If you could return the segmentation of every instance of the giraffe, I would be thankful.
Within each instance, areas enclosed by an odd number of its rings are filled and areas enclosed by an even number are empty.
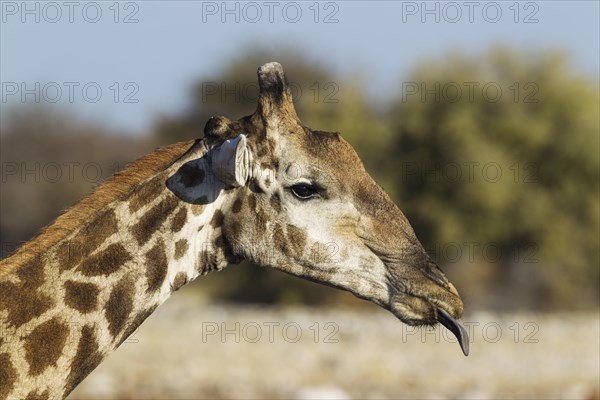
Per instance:
[[[203,139],[173,144],[141,158],[67,211],[32,240],[0,263],[0,398],[64,398],[175,291],[198,276],[223,269],[228,264],[249,260],[293,275],[343,289],[385,308],[408,325],[433,325],[439,322],[454,333],[467,356],[469,336],[456,320],[462,316],[463,304],[458,292],[424,250],[405,216],[368,174],[351,146],[337,133],[312,130],[302,124],[296,114],[287,80],[279,63],[267,63],[258,69],[259,97],[255,114],[233,121],[221,116],[207,120]]]

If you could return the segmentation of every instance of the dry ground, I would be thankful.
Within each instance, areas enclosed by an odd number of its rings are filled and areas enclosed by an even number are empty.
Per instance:
[[[86,379],[71,395],[71,399],[153,398],[227,398],[236,399],[281,398],[355,398],[378,399],[415,398],[553,398],[578,399],[599,398],[600,319],[597,313],[570,315],[565,314],[543,315],[525,313],[502,315],[479,313],[464,316],[463,320],[471,326],[471,355],[465,358],[454,340],[443,328],[415,330],[400,323],[390,314],[375,307],[370,312],[339,309],[322,310],[303,308],[280,309],[208,305],[184,291],[159,308],[125,344]]]

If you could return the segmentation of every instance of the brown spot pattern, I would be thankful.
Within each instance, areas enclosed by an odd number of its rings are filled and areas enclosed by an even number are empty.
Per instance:
[[[239,240],[240,237],[242,232],[242,225],[239,220],[234,219],[228,222],[226,233],[227,231],[227,235],[231,242],[235,242],[235,241]]]
[[[268,153],[268,151],[267,146],[259,146],[256,152],[258,158],[259,157],[263,157],[267,155]]]
[[[25,398],[25,400],[47,400],[50,398],[50,394],[47,389],[42,392],[42,394],[38,394],[37,388],[36,390],[32,390]]]
[[[107,276],[115,272],[127,262],[132,260],[132,256],[121,243],[115,243],[110,245],[102,251],[88,258],[82,262],[78,268],[79,271],[86,276],[98,276],[102,275]]]
[[[17,327],[39,316],[52,307],[54,303],[50,297],[42,293],[38,292],[38,288],[44,283],[44,265],[39,257],[31,263],[19,268],[17,275],[22,283],[14,284],[10,282],[4,282],[0,283],[0,310],[4,310],[8,312],[7,321],[10,324]]]
[[[276,224],[274,228],[273,239],[275,246],[275,248],[283,252],[286,248],[286,238],[285,238],[283,230],[280,224]]]
[[[153,313],[157,306],[153,305],[137,314],[133,319],[130,324],[128,324],[119,342],[119,346],[132,335],[137,328]]]
[[[260,168],[264,171],[267,170],[272,170],[276,169],[275,167],[275,163],[270,160],[266,161],[261,162]]]
[[[180,182],[187,188],[200,185],[204,180],[205,175],[205,171],[201,168],[200,168],[198,164],[194,162],[188,162],[182,166],[177,173],[180,178]]]
[[[223,212],[220,210],[216,210],[210,222],[210,224],[213,228],[217,228],[221,226],[223,224],[224,216]]]
[[[146,253],[146,266],[147,292],[152,292],[158,290],[165,279],[167,274],[168,264],[164,241],[160,240]]]
[[[25,358],[29,365],[29,374],[35,376],[39,375],[52,365],[54,365],[62,353],[68,334],[68,329],[67,325],[61,322],[57,318],[53,318],[36,327],[24,340]]]
[[[98,366],[103,359],[102,355],[99,351],[98,344],[94,330],[91,326],[87,325],[83,327],[81,336],[78,344],[76,353],[71,364],[71,370],[65,384],[65,397],[91,372]]]
[[[152,179],[142,186],[130,197],[129,208],[131,212],[135,212],[150,202],[165,189],[164,176],[159,176]]]
[[[194,216],[196,216],[200,215],[204,212],[205,206],[201,204],[192,204],[191,207],[192,212]],[[206,205],[207,201],[203,201],[202,202],[203,197],[205,200],[207,200],[205,196],[203,196],[200,198],[200,202]]]
[[[296,255],[301,255],[306,245],[307,236],[305,231],[293,225],[289,224],[287,226],[288,243],[290,244],[291,248]]]
[[[226,242],[224,237],[223,234],[220,234],[219,236],[215,238],[214,243],[216,248],[223,250],[225,250],[226,246]]]
[[[172,232],[177,233],[175,232],[179,232],[182,229],[185,224],[187,220],[187,207],[184,206],[176,213],[172,221],[171,228]]]
[[[262,209],[255,211],[256,215],[256,223],[255,227],[259,233],[265,231],[267,228],[267,224],[269,219],[269,215],[262,210]]]
[[[214,250],[215,249],[206,249],[199,252],[198,255],[196,269],[201,275],[205,275],[214,270],[216,270],[219,264],[219,258]]]
[[[49,398],[49,393],[47,389],[43,392],[44,393],[38,394],[37,390],[34,390],[29,393],[25,398],[25,400],[48,400]]]
[[[86,255],[92,252],[96,249],[110,236],[118,230],[118,226],[116,216],[114,210],[109,210],[88,226],[83,227],[75,236],[72,240],[63,242],[57,249],[57,255],[59,262],[59,268],[62,270],[69,270],[78,265]]]
[[[232,213],[236,214],[240,212],[243,204],[243,197],[237,197],[232,206]]]
[[[133,308],[134,283],[129,279],[123,278],[112,291],[107,302],[105,312],[105,316],[108,322],[109,333],[115,338],[122,331]]]
[[[280,213],[282,210],[281,204],[281,200],[278,194],[275,194],[270,197],[270,203],[271,207],[276,211],[274,212]]]
[[[171,286],[172,291],[176,291],[180,289],[181,287],[187,283],[187,276],[186,274],[182,272],[178,272],[175,277],[173,282]]]
[[[251,211],[255,211],[257,207],[257,203],[256,198],[254,195],[249,195],[248,198],[248,205]]]
[[[154,206],[145,214],[141,217],[138,223],[134,225],[132,229],[134,237],[135,237],[139,245],[145,244],[160,227],[165,222],[166,218],[170,215],[180,202],[173,195],[167,195],[167,197]]]
[[[59,264],[59,269],[62,271],[71,269],[80,263],[83,257],[82,248],[76,245],[75,241],[66,241],[59,245],[56,253],[58,258]]]
[[[90,283],[70,281],[65,281],[65,303],[70,307],[82,313],[88,313],[96,309],[99,291],[96,285]]]
[[[175,244],[175,255],[174,253],[175,260],[178,260],[184,256],[189,246],[188,241],[185,239],[179,239]]]
[[[14,384],[17,378],[17,372],[10,361],[10,357],[5,353],[0,353],[0,398],[5,398],[9,395],[7,394],[12,391]]]

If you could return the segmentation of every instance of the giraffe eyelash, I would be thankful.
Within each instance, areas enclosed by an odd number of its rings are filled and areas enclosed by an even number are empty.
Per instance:
[[[302,201],[305,201],[318,198],[322,198],[325,190],[320,185],[309,182],[302,181],[292,185],[287,188],[292,194],[293,196]]]

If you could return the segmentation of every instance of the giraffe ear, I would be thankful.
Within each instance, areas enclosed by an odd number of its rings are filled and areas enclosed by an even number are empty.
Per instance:
[[[222,182],[235,187],[239,187],[244,186],[250,177],[251,173],[251,169],[252,157],[249,149],[247,145],[247,138],[243,133],[235,138],[224,141],[220,147],[213,150],[211,161],[211,166],[214,174]]]

